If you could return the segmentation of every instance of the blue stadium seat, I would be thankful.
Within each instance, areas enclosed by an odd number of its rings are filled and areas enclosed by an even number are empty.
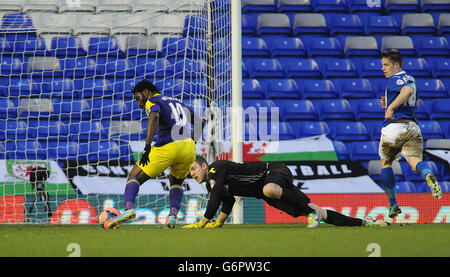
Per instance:
[[[448,13],[440,13],[438,23],[437,30],[437,34],[440,35],[446,35],[450,33],[450,14]]]
[[[403,11],[404,12],[416,12],[420,10],[419,4],[417,0],[385,0],[385,12],[388,13]]]
[[[0,119],[16,118],[18,115],[18,103],[17,99],[13,98],[0,98]]]
[[[385,112],[383,108],[381,108],[381,104],[379,99],[374,98],[372,99],[364,99],[357,101],[356,105],[355,106],[355,110],[356,120],[360,121],[366,119],[375,119],[382,120],[384,117]]]
[[[314,12],[318,13],[327,12],[340,12],[344,13],[348,12],[348,8],[347,4],[345,0],[317,0],[313,2],[314,4],[313,6]]]
[[[407,13],[403,14],[402,21],[402,34],[405,35],[428,34],[433,35],[436,33],[436,29],[432,15],[427,13]]]
[[[350,36],[345,39],[344,53],[346,57],[353,57],[370,56],[374,56],[378,57],[380,53],[377,42],[375,38],[370,36]]]
[[[379,159],[375,160],[373,160],[369,161],[368,166],[368,171],[369,175],[375,182],[380,183],[381,183],[381,163]],[[394,161],[392,165],[396,181],[397,182],[405,181],[403,173],[402,168],[399,162],[395,161]]]
[[[356,14],[339,14],[334,16],[330,28],[330,35],[334,36],[339,34],[352,35],[365,35],[365,29],[362,22],[361,23],[360,17]]]
[[[364,78],[354,78],[350,79],[344,79],[342,87],[340,93],[339,93],[341,98],[374,98],[376,95],[375,91],[372,86],[369,80]]]
[[[291,121],[290,123],[294,130],[297,130],[297,138],[301,138],[305,137],[316,136],[325,134],[326,135],[330,135],[331,133],[329,127],[327,123],[322,121]]]
[[[272,58],[283,57],[292,57],[290,56],[299,57],[306,57],[306,50],[302,42],[302,40],[296,37],[282,37],[280,38],[276,38],[272,39],[272,43],[270,45],[270,50]]]
[[[347,1],[349,5],[349,12],[352,13],[357,13],[355,12],[363,13],[367,12],[374,13],[382,13],[384,9],[384,2],[375,0],[369,0],[371,1],[365,0],[350,0],[348,1]]]
[[[7,89],[8,93],[7,96],[13,97],[16,96],[21,97],[30,96],[32,93],[33,88],[29,79],[25,78],[23,79],[20,77],[11,77],[9,81],[9,88]]]
[[[415,173],[409,165],[405,165],[406,169],[404,171],[405,175],[405,179],[408,181],[415,182],[421,182],[425,181],[421,174],[419,174]],[[435,162],[434,162],[430,160],[426,160],[422,162],[426,163],[430,168],[432,173],[436,176],[437,180],[441,180],[441,177],[438,169]]]
[[[345,99],[325,99],[327,100],[321,101],[319,113],[319,120],[354,120],[355,116],[351,108],[349,101]]]
[[[192,15],[187,15],[184,19],[183,37],[187,37],[189,35],[196,34],[199,36],[204,36],[206,33],[206,29],[203,27],[207,26],[207,18],[205,14],[190,14]]]
[[[42,140],[45,141],[49,140],[53,140],[53,141],[66,138],[68,136],[69,132],[67,125],[64,122],[60,121],[40,121],[37,130],[37,136],[38,140]]]
[[[291,35],[292,31],[289,17],[285,14],[281,13],[262,13],[258,15],[257,30],[257,35],[260,36],[272,35],[289,36]]]
[[[162,41],[162,46],[161,55],[162,57],[171,56],[184,56],[196,58],[201,50],[206,51],[207,47],[206,45],[206,41],[201,39],[190,37],[187,38],[183,37],[165,37]]]
[[[243,99],[244,116],[244,120],[258,119],[270,119],[272,115],[272,112],[278,111],[279,113],[279,108],[275,106],[275,102],[269,99]],[[248,118],[244,115],[248,114],[250,118]]]
[[[338,58],[330,58],[325,61],[323,69],[323,77],[326,78],[330,78],[337,77],[335,78],[348,77],[358,77],[359,75],[355,65],[351,59],[345,58],[344,59]]]
[[[301,13],[295,15],[294,19],[293,30],[293,36],[310,35],[317,35],[328,36],[329,32],[325,18],[322,14],[316,13]]]
[[[426,103],[423,99],[418,99],[418,105],[416,110],[415,111],[416,118],[421,121],[422,120],[430,120],[430,116],[431,110],[430,112],[431,106],[431,101],[427,101]]]
[[[276,0],[243,0],[242,3],[242,13],[247,13],[264,12],[275,12],[277,11],[277,7],[275,1]]]
[[[412,193],[417,192],[414,183],[407,181],[403,181],[401,182],[396,182],[395,184],[396,192],[399,193]]]
[[[88,121],[84,121],[69,123],[69,133],[70,131],[69,139],[73,141],[90,141],[108,139],[108,129],[103,126],[100,120],[90,120]]]
[[[425,78],[423,79],[416,79],[417,85],[417,91],[419,92],[419,96],[422,98],[447,98],[448,96],[448,92],[442,81],[439,79],[435,79]]]
[[[450,59],[448,58],[440,58],[435,64],[432,70],[432,72],[433,78],[450,77]]]
[[[264,99],[265,97],[265,90],[257,79],[243,79],[242,82],[243,82],[242,91],[242,97],[245,98],[249,98]]]
[[[312,12],[313,10],[310,0],[278,0],[277,3],[278,8],[278,12],[283,13],[287,13]]]
[[[145,64],[143,70],[143,75],[147,77],[147,76],[157,78],[161,78],[168,75],[172,75],[174,72],[174,67],[169,60],[170,59],[162,58],[157,58],[153,59],[149,58]]]
[[[176,63],[175,64],[175,71],[174,73],[176,78],[180,78],[187,77],[200,78],[206,75],[207,71],[207,65],[205,60],[203,59],[190,59],[188,58],[184,60],[186,61],[180,61]],[[126,77],[132,77],[134,76],[130,74],[130,75]]]
[[[332,81],[327,79],[319,79],[317,80],[306,80],[304,83],[303,89],[303,93],[302,94],[304,99],[323,98],[336,98],[338,97],[338,93]]]
[[[28,137],[29,131],[30,131],[30,135],[33,135],[33,130],[28,130],[27,122],[24,120],[20,120],[12,119],[6,120],[0,119],[0,140],[8,140],[25,139]]]
[[[103,74],[99,72],[99,65],[97,65],[97,74],[104,75],[105,78],[116,78],[114,79],[132,78],[138,76],[142,76],[143,72],[141,71],[142,67],[137,67],[131,59],[122,59],[120,58],[115,60],[107,61],[105,65],[102,69],[104,68],[105,72]],[[187,73],[190,73],[189,69],[187,69]],[[187,63],[185,64],[188,66],[191,64]]]
[[[365,141],[370,140],[370,137],[364,125],[360,122],[340,122],[335,125],[333,136],[333,139],[338,140],[340,140],[344,142],[349,141]]]
[[[7,150],[6,154],[6,158],[10,160],[47,160],[47,151],[41,145],[38,141],[32,140],[18,140],[16,141],[6,141],[6,148]]]
[[[308,53],[309,57],[326,56],[333,56],[342,57],[344,54],[343,48],[340,44],[337,38],[333,37],[320,37],[316,38],[312,38],[309,44],[308,51]]]
[[[424,12],[442,12],[446,11],[446,12],[450,11],[450,3],[446,1],[438,0],[421,0],[421,11]]]
[[[448,98],[446,99],[438,99],[432,100],[431,111],[431,120],[450,119],[450,111],[449,107],[450,103],[450,99]]]
[[[377,34],[388,35],[399,35],[401,32],[401,27],[394,17],[389,15],[380,15],[378,16],[374,15],[369,18],[366,28],[366,31],[367,35],[373,35]]]
[[[80,78],[93,77],[96,73],[96,62],[94,58],[80,57],[78,58],[63,58],[59,61],[61,61],[61,67],[64,73],[64,77],[69,78]]]
[[[269,57],[270,55],[270,51],[268,46],[265,40],[259,37],[242,37],[242,56],[245,57],[259,56],[260,57]]]
[[[302,58],[298,59],[290,58],[285,66],[286,72],[286,78],[319,78],[322,76],[322,72],[317,63],[314,59],[304,59]]]
[[[6,147],[5,142],[1,141],[0,142],[0,159],[6,159]]]
[[[124,144],[120,144],[116,142],[112,141],[90,141],[87,146],[88,148],[88,161],[108,161],[116,159],[121,160],[132,160],[131,153],[129,148],[128,143]]]
[[[69,121],[72,120],[90,120],[93,116],[93,106],[92,99],[84,99],[80,100],[69,100],[61,102],[59,109],[59,116],[61,120]]]
[[[264,130],[263,131],[260,124],[259,131],[259,139],[264,141],[267,140],[291,140],[296,138],[294,131],[289,122],[278,122],[270,121],[267,126],[271,126],[269,131],[268,129],[266,133]]]
[[[315,109],[311,101],[309,100],[293,100],[285,103],[281,110],[281,118],[283,121],[298,120],[318,120],[318,114]]]
[[[431,70],[429,66],[424,58],[419,58],[405,57],[404,61],[403,62],[403,70],[404,70],[416,78],[424,78],[431,77]]]
[[[339,160],[350,160],[350,155],[345,144],[341,141],[333,140],[332,142],[337,156]]]
[[[439,56],[439,58],[442,56],[450,56],[450,48],[447,39],[444,37],[428,37],[428,38],[421,40],[418,49],[418,53],[419,57],[434,56]]]
[[[431,139],[441,139],[445,138],[445,136],[438,122],[433,120],[429,121],[420,121],[419,124],[422,134],[424,140]]]
[[[1,24],[1,28],[4,29],[9,32],[14,32],[14,31],[18,33],[23,32],[23,33],[33,31],[34,28],[31,16],[29,14],[21,13],[7,13],[3,15]]]
[[[51,48],[50,53],[53,55],[65,57],[75,57],[86,56],[87,52],[84,48],[80,37],[54,37],[51,41]]]
[[[251,66],[249,74],[250,74],[250,77],[255,78],[284,78],[284,70],[279,60],[271,58],[253,58],[251,61]]]
[[[245,124],[244,125],[244,140],[247,141],[256,141],[259,139],[258,128],[258,121],[254,120],[243,123]]]
[[[363,59],[361,63],[360,68],[359,74],[361,78],[366,78],[375,77],[384,78],[384,75],[381,69],[382,67],[381,59],[377,58],[371,58],[367,59]]]
[[[297,99],[301,98],[301,94],[296,82],[292,79],[276,79],[272,80],[269,80],[267,84],[266,97],[270,99],[280,99],[282,98]]]
[[[24,64],[21,59],[11,56],[2,56],[4,55],[0,56],[0,74],[5,75],[20,75],[25,72],[24,68]]]
[[[91,56],[99,56],[97,55],[106,56],[123,56],[124,54],[122,50],[120,48],[118,39],[115,37],[90,37],[88,41],[88,55]]]
[[[241,30],[243,36],[252,36],[256,35],[256,22],[253,21],[253,17],[247,14],[242,14],[241,18],[242,30],[242,32]]]
[[[408,36],[384,36],[382,39],[381,47],[381,51],[393,49],[395,49],[399,50],[402,55],[407,56],[417,56],[417,50],[414,46],[412,39]]]
[[[379,158],[378,149],[379,145],[379,141],[354,141],[356,142],[351,142],[351,147],[350,151],[351,155],[351,160],[355,161],[357,160],[364,161],[375,160]]]

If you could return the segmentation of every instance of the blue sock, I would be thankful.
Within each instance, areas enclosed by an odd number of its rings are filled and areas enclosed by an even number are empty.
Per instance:
[[[172,215],[177,215],[178,212],[181,206],[182,201],[184,193],[184,191],[182,187],[178,185],[175,185],[170,188],[169,196],[170,200],[170,210],[169,214]]]
[[[395,205],[397,205],[396,197],[395,184],[395,176],[392,167],[388,167],[386,168],[382,168],[381,171],[381,180],[389,200],[390,204],[391,207]]]
[[[433,173],[432,172],[430,168],[426,162],[420,161],[416,166],[416,172],[421,174],[422,175],[425,180],[426,178],[426,177],[429,173]]]
[[[139,190],[139,183],[136,179],[132,179],[127,182],[125,189],[124,196],[125,208],[128,209],[133,209],[134,207],[135,200],[138,194]]]

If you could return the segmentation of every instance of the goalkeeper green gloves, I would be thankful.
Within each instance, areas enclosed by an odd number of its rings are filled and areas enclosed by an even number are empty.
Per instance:
[[[205,226],[208,221],[208,219],[204,218],[203,219],[195,223],[183,226],[182,228],[191,229],[201,228],[205,227]]]

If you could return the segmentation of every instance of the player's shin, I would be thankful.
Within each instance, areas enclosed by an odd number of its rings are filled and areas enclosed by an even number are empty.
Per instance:
[[[396,205],[397,205],[396,197],[395,184],[395,175],[393,170],[392,167],[381,168],[381,180],[390,203],[391,208],[392,207]]]
[[[181,206],[182,201],[184,193],[183,187],[179,185],[174,185],[172,186],[171,186],[169,194],[170,202],[170,210],[169,215],[173,215],[176,216]]]
[[[125,189],[124,197],[125,207],[128,211],[128,209],[132,209],[134,208],[134,204],[139,191],[139,186],[140,186],[139,182],[135,179],[132,179],[127,182]]]
[[[339,226],[364,226],[365,224],[364,220],[357,218],[349,217],[339,213],[332,210],[327,210],[327,219],[324,219],[324,222],[334,225]]]

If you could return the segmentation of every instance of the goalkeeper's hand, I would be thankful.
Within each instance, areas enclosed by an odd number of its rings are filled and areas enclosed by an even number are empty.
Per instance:
[[[149,156],[151,148],[151,144],[146,144],[145,148],[139,163],[140,165],[145,166],[149,163]]]
[[[210,223],[206,224],[204,228],[221,228],[223,226],[223,222],[221,222],[217,220],[213,222],[208,222]]]
[[[203,219],[195,223],[183,226],[182,228],[190,229],[194,229],[201,228],[205,227],[205,226],[208,221],[208,219],[204,218]]]

